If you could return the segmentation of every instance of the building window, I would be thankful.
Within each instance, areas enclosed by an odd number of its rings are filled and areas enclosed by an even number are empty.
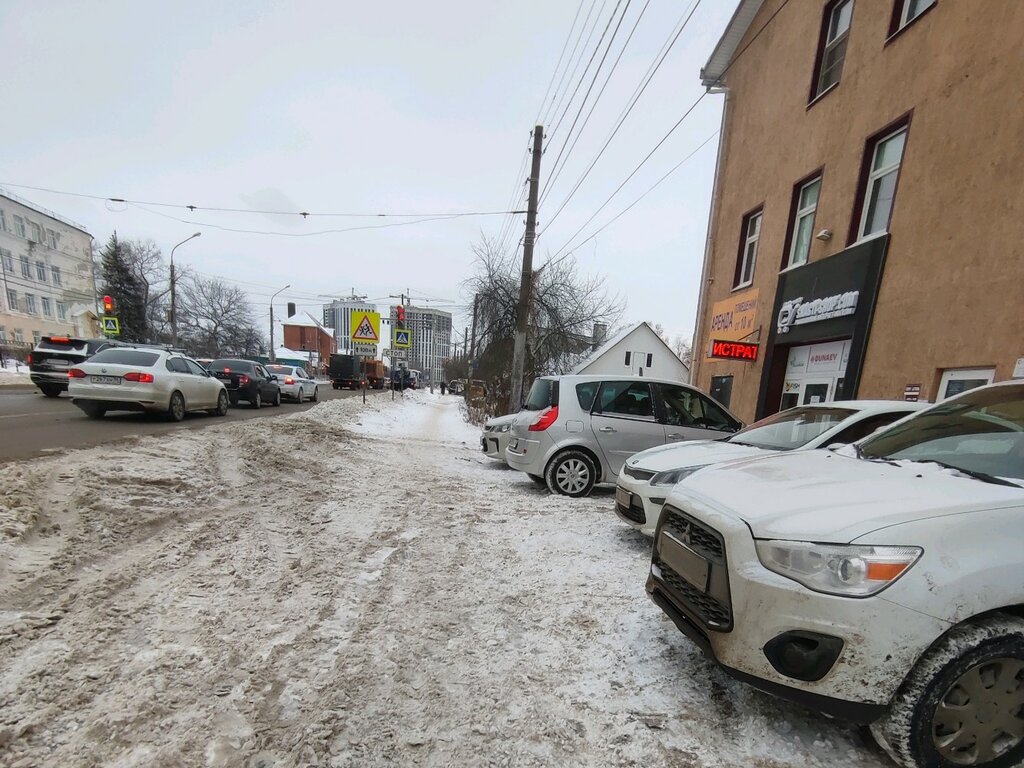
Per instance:
[[[710,394],[717,402],[728,408],[731,402],[731,398],[733,379],[733,375],[721,375],[711,377]]]
[[[807,262],[813,233],[817,203],[819,198],[821,180],[820,176],[798,186],[793,200],[794,209],[792,221],[791,240],[786,268],[798,266]]]
[[[31,269],[29,260],[27,256],[20,256],[21,273],[22,277],[27,279],[31,279]]]
[[[758,244],[760,234],[763,209],[759,209],[744,217],[742,230],[740,251],[737,261],[734,280],[734,288],[740,288],[751,284],[755,270]]]
[[[838,84],[840,82],[852,18],[853,0],[839,0],[826,6],[823,20],[814,88],[811,96],[812,100]]]
[[[6,226],[6,221],[4,211],[0,208],[0,231],[6,231],[7,227]],[[2,338],[2,335],[0,335],[0,338]]]
[[[41,332],[37,330],[32,331],[33,337],[33,341],[34,345],[38,346],[41,341]]]
[[[863,239],[876,234],[886,232],[889,226],[906,136],[906,125],[873,142],[870,146],[871,158],[862,200],[862,213],[859,228],[858,239]]]
[[[936,4],[936,0],[896,0],[893,17],[893,21],[890,30],[890,35],[894,34],[898,31],[918,18],[927,10]]]
[[[46,297],[42,297],[41,302],[42,306],[43,314],[48,317],[53,317],[52,303],[50,298]]]
[[[61,272],[60,268],[56,266],[52,266],[51,269],[53,281],[53,284],[57,286],[62,286],[62,279]]]
[[[0,249],[0,257],[2,257],[3,268],[5,272],[13,274],[14,272],[14,266],[13,257],[10,251],[5,249]]]
[[[13,217],[14,224],[15,234],[20,237],[24,238],[26,235],[25,222],[23,218],[17,215]]]
[[[10,311],[18,311],[18,303],[17,294],[16,290],[12,289],[7,289],[7,299],[8,307]]]
[[[58,318],[62,321],[66,321],[67,317],[67,305],[63,302],[57,302],[57,310]]]
[[[50,248],[56,250],[58,247],[58,234],[53,230],[47,229],[47,242]]]
[[[13,332],[13,338],[14,342],[18,343],[22,343],[24,339],[23,334],[23,330],[19,328],[15,328]]]
[[[46,265],[43,261],[36,261],[36,271],[37,279],[42,282],[46,282],[47,278],[47,274]]]
[[[948,369],[943,372],[940,383],[937,401],[943,400],[974,388],[990,384],[994,381],[995,368],[981,368],[979,369]]]
[[[36,299],[35,295],[26,293],[25,298],[25,311],[30,314],[36,314],[37,312]]]
[[[30,229],[30,240],[34,242],[41,243],[43,240],[42,233],[42,229],[38,223],[29,221]]]

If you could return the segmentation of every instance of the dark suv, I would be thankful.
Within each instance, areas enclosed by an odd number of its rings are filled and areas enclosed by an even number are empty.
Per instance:
[[[240,400],[246,401],[254,408],[259,408],[265,403],[280,407],[281,394],[279,385],[263,365],[250,361],[235,359],[216,359],[209,364],[208,369],[212,375],[223,382],[227,390],[232,406],[237,406]]]
[[[113,346],[120,346],[119,342],[105,338],[93,339],[81,339],[64,336],[43,336],[29,357],[30,375],[31,381],[48,397],[55,398],[68,389],[68,370],[78,364],[84,362],[101,350]]]

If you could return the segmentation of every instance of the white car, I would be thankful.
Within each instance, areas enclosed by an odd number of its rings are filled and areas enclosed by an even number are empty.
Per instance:
[[[854,445],[831,451],[792,453],[705,468],[678,484],[669,495],[655,537],[647,590],[652,599],[703,652],[736,678],[829,715],[869,724],[877,740],[898,763],[909,768],[964,766],[999,768],[1024,765],[1024,381],[976,388],[933,406]]]
[[[487,457],[506,462],[505,450],[508,446],[510,429],[518,414],[511,414],[503,416],[492,418],[485,422],[481,439],[482,450]]]
[[[287,365],[267,364],[266,369],[279,385],[281,396],[295,401],[300,404],[307,399],[318,402],[318,382],[309,375],[304,368]]]
[[[220,416],[227,415],[229,401],[227,391],[221,382],[191,358],[164,349],[126,346],[105,349],[68,371],[69,383],[68,392],[73,402],[90,418],[101,418],[107,411],[144,411],[165,413],[172,421],[181,421],[187,412],[205,410]]]
[[[652,538],[666,497],[673,486],[700,468],[711,464],[772,454],[782,451],[807,450],[855,442],[896,421],[926,407],[924,403],[864,400],[803,405],[775,414],[721,440],[698,440],[655,447],[636,454],[626,461],[623,470],[618,476],[614,507],[620,519]]]

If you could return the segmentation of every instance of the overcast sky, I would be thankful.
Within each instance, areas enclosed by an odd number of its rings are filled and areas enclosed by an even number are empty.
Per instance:
[[[574,88],[618,0],[542,0],[433,2],[76,2],[7,0],[0,7],[0,46],[8,63],[0,89],[5,116],[0,122],[0,182],[159,203],[322,213],[433,213],[506,210],[533,126],[578,8],[595,29],[571,84]],[[461,283],[472,270],[472,246],[483,232],[496,237],[508,219],[478,216],[304,237],[308,233],[404,221],[400,219],[314,218],[126,206],[9,186],[9,190],[83,224],[102,244],[115,228],[121,237],[154,239],[165,251],[198,229],[203,236],[178,249],[175,261],[242,286],[263,316],[270,293],[290,282],[278,301],[292,300],[319,318],[323,296],[355,292],[378,300],[410,288],[413,296],[451,301],[458,327],[468,323]],[[616,138],[548,231],[545,227],[594,156],[666,39],[693,1],[651,0],[597,107],[541,207],[536,266],[564,245],[702,93],[698,74],[734,9],[734,2],[704,0]],[[671,334],[692,335],[717,142],[716,137],[640,203],[576,252],[581,270],[606,276],[608,287],[628,300],[625,321],[661,322]],[[722,96],[708,96],[578,238],[585,239],[718,130]],[[646,0],[619,0],[627,12],[591,98],[592,102]],[[590,78],[589,74],[544,155],[541,178],[546,181]],[[545,102],[549,135],[561,113]],[[522,234],[523,216],[516,216],[514,239]],[[231,228],[287,234],[246,234]]]

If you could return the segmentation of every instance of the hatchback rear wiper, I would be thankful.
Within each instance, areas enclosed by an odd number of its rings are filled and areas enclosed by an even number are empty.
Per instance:
[[[1020,488],[1024,487],[1012,482],[990,474],[979,471],[968,469],[948,463],[933,459],[923,459],[919,460],[912,460],[916,463],[933,463],[945,468],[950,469],[984,482],[993,484]]]

